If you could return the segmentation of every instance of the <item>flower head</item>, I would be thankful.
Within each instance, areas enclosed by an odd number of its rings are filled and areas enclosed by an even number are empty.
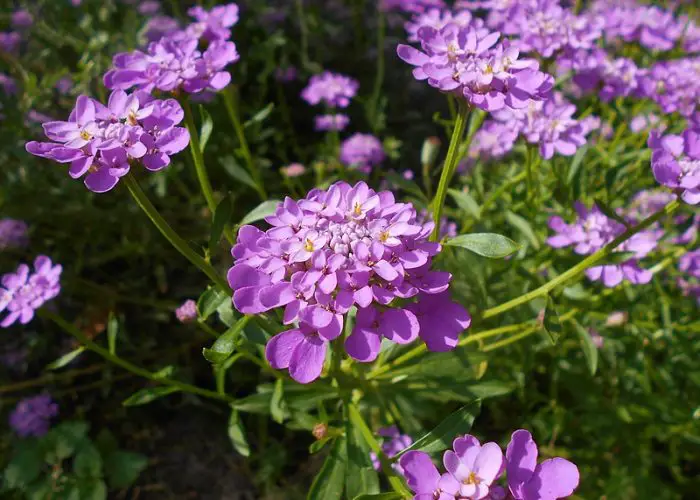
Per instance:
[[[388,11],[396,10],[409,13],[420,13],[432,8],[444,8],[445,4],[444,0],[380,0],[380,3],[383,10]]]
[[[539,500],[544,499],[553,500],[570,496],[579,485],[579,472],[575,464],[562,458],[553,458],[537,464],[538,451],[537,446],[529,432],[522,429],[513,433],[506,452],[506,467],[509,489],[515,500]]]
[[[199,39],[202,38],[211,42],[224,40],[228,40],[231,36],[231,27],[235,25],[239,19],[239,7],[234,3],[223,5],[218,5],[208,11],[200,6],[191,7],[187,13],[196,20],[185,29],[187,36]]]
[[[419,28],[418,34],[423,52],[407,45],[399,45],[397,51],[400,58],[415,68],[413,72],[415,79],[426,80],[432,87],[464,97],[469,104],[487,111],[494,111],[507,107],[519,109],[527,106],[529,102],[547,97],[551,91],[554,81],[550,75],[540,72],[536,60],[519,59],[519,49],[507,41],[499,42],[500,33],[496,32],[490,33],[472,26],[461,28],[454,24],[449,24],[439,30],[426,26]]]
[[[383,162],[386,156],[381,142],[374,135],[357,133],[345,140],[340,147],[340,161],[347,166],[357,169],[364,173],[369,173],[373,167],[377,166]]]
[[[185,301],[182,305],[175,310],[175,314],[178,320],[182,323],[188,323],[192,322],[197,319],[198,316],[196,302],[190,299]]]
[[[44,132],[51,142],[41,142],[31,141],[26,144],[26,150],[32,154],[62,163],[70,163],[69,174],[74,178],[85,176],[85,185],[92,191],[99,193],[111,190],[130,169],[131,163],[138,161],[148,170],[157,171],[169,165],[171,155],[181,151],[189,144],[189,134],[185,128],[177,127],[184,117],[184,112],[175,99],[157,100],[144,93],[126,94],[122,89],[111,92],[107,107],[85,95],[78,96],[75,109],[71,112],[68,121],[51,121],[43,124]]]
[[[23,399],[17,405],[10,415],[9,420],[10,427],[21,437],[36,436],[42,436],[48,432],[50,425],[50,419],[58,414],[58,405],[54,403],[48,394],[41,394],[36,396]]]
[[[273,368],[288,368],[293,379],[303,383],[316,379],[321,374],[328,343],[341,335],[345,315],[353,306],[357,307],[355,327],[344,343],[348,354],[359,361],[368,362],[377,358],[382,338],[401,344],[412,342],[419,336],[430,346],[434,343],[445,350],[455,346],[457,342],[440,340],[446,336],[455,337],[470,325],[468,312],[443,293],[437,300],[441,307],[441,321],[448,328],[445,332],[421,320],[415,312],[427,317],[435,312],[414,309],[435,295],[447,291],[451,277],[449,273],[430,270],[432,258],[440,251],[440,245],[428,241],[433,223],[418,224],[412,204],[397,203],[390,192],[374,192],[363,181],[353,186],[340,181],[325,191],[315,189],[299,202],[287,198],[266,221],[273,227],[264,232],[252,226],[242,226],[232,251],[235,262],[228,274],[228,281],[234,291],[233,304],[243,314],[255,314],[284,306],[284,323],[299,325],[272,338],[265,349],[267,358]]]
[[[681,135],[667,135],[662,137],[658,131],[652,131],[649,136],[648,145],[652,150],[651,166],[654,176],[659,183],[680,192],[680,197],[687,203],[693,205],[700,203],[700,131],[688,129]]]
[[[405,24],[405,28],[410,42],[420,42],[418,34],[419,29],[424,26],[428,26],[434,29],[439,30],[448,24],[454,24],[460,27],[466,27],[473,23],[475,27],[484,29],[482,20],[478,19],[474,19],[468,10],[464,10],[460,11],[455,14],[448,10],[443,10],[436,8],[430,8],[427,11],[414,15],[412,19]]]
[[[349,116],[342,114],[330,114],[326,115],[320,115],[315,118],[315,129],[318,131],[340,131],[346,128],[350,121]]]
[[[21,39],[21,35],[17,32],[0,32],[0,50],[9,53],[13,53],[17,52]]]
[[[0,251],[12,248],[22,248],[27,246],[29,242],[28,235],[28,227],[25,221],[8,218],[0,219]]]
[[[333,108],[344,108],[348,106],[351,100],[357,93],[360,84],[354,79],[347,76],[326,71],[326,72],[312,76],[307,86],[303,90],[301,95],[303,99],[311,105],[316,105],[323,103],[327,106]]]
[[[33,319],[35,312],[46,302],[56,297],[60,291],[60,277],[62,270],[62,265],[54,265],[47,256],[38,256],[34,262],[34,269],[33,273],[26,264],[21,264],[14,273],[5,274],[0,281],[0,313],[6,312],[5,318],[0,323],[0,327],[6,328],[18,321],[22,324],[27,324]]]

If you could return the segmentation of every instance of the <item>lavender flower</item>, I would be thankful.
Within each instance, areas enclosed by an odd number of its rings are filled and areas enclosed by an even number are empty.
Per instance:
[[[182,323],[190,323],[196,320],[198,316],[196,302],[190,299],[185,301],[182,305],[175,310],[175,314],[178,320]]]
[[[297,79],[298,75],[298,71],[296,67],[292,66],[285,67],[280,67],[275,70],[275,79],[280,82],[287,83],[291,82]]]
[[[30,27],[33,23],[33,17],[27,10],[21,9],[12,13],[11,18],[11,24],[13,28],[20,29]]]
[[[618,97],[625,97],[636,93],[640,82],[641,73],[632,59],[622,58],[612,59],[601,49],[595,49],[589,52],[582,50],[568,52],[556,61],[561,71],[570,71],[574,72],[573,81],[585,92],[597,91],[600,98],[606,102]]]
[[[19,44],[21,40],[20,34],[16,32],[0,32],[0,50],[9,53],[16,53],[19,47]]]
[[[6,94],[11,95],[15,94],[17,89],[16,83],[14,79],[8,75],[4,73],[0,73],[0,87]]]
[[[176,33],[179,29],[179,24],[177,20],[168,16],[159,15],[151,17],[148,21],[145,28],[144,35],[148,42],[155,42],[161,39],[162,37]]]
[[[25,221],[8,218],[0,219],[0,251],[15,248],[23,248],[27,246],[29,242],[28,233],[28,227]]]
[[[0,313],[7,312],[6,316],[0,324],[1,328],[6,328],[18,321],[22,324],[27,324],[33,319],[35,311],[41,307],[46,302],[56,297],[60,291],[59,281],[62,270],[62,265],[53,265],[50,259],[45,256],[38,256],[34,262],[34,272],[30,274],[30,268],[25,264],[21,264],[14,273],[5,274],[0,281]]]
[[[393,457],[413,443],[412,439],[409,435],[401,434],[396,426],[392,426],[387,428],[380,428],[377,433],[380,436],[384,438],[381,448],[383,453],[389,458]],[[374,469],[378,471],[381,470],[381,464],[375,452],[371,452],[370,457]],[[398,474],[404,474],[400,464],[396,463],[391,466]]]
[[[513,149],[519,133],[519,122],[488,120],[482,126],[475,134],[470,145],[469,154],[469,159],[480,159],[484,161],[503,157]]]
[[[647,114],[643,114],[637,115],[630,121],[629,127],[632,132],[637,133],[645,130],[650,128],[659,122],[660,118],[656,115],[652,113]]]
[[[157,13],[160,9],[160,3],[156,0],[145,0],[140,3],[137,9],[140,14],[147,15],[152,15]]]
[[[28,142],[25,149],[32,154],[62,163],[70,163],[69,175],[76,179],[86,174],[85,185],[93,192],[101,193],[111,190],[130,169],[131,163],[139,162],[149,171],[158,171],[170,164],[170,156],[181,151],[189,144],[189,134],[185,128],[177,127],[184,117],[184,112],[175,99],[157,100],[145,93],[126,94],[123,90],[114,90],[110,96],[107,107],[85,95],[78,96],[75,109],[71,113],[68,121],[51,121],[43,125],[45,134],[52,142]]]
[[[604,21],[604,31],[606,38],[610,39],[619,37],[628,42],[638,42],[643,46],[652,50],[666,51],[672,49],[675,43],[683,33],[683,25],[676,20],[672,12],[664,10],[656,6],[637,5],[633,3],[626,4],[618,2],[602,1],[595,4],[592,13]]]
[[[53,118],[45,114],[32,109],[27,112],[25,122],[28,126],[36,124],[43,124],[48,122],[53,121]]]
[[[56,81],[55,87],[58,92],[62,94],[68,94],[72,90],[73,86],[73,82],[70,76],[65,76]]]
[[[326,71],[327,72],[312,76],[306,88],[304,88],[301,95],[303,99],[311,105],[317,105],[322,102],[327,106],[331,108],[345,108],[349,105],[350,101],[357,93],[360,84],[355,80],[347,76]]]
[[[231,27],[235,25],[239,20],[239,7],[234,3],[224,5],[219,5],[212,8],[211,11],[207,11],[200,6],[191,7],[188,11],[188,15],[196,19],[196,22],[188,26],[186,30],[187,37],[202,38],[210,42],[223,41],[228,40],[231,36]]]
[[[281,168],[282,174],[287,177],[297,177],[301,176],[306,172],[306,168],[302,164],[298,163],[293,163],[289,165]]]
[[[340,161],[347,166],[351,168],[355,168],[364,173],[369,173],[373,167],[377,166],[383,162],[386,156],[383,149],[382,143],[374,135],[356,133],[341,143],[340,150]]]
[[[216,91],[223,89],[231,80],[231,74],[224,70],[226,66],[239,60],[239,55],[233,42],[220,40],[211,42],[204,52],[198,50],[198,39],[194,38],[177,39],[172,36],[167,36],[149,44],[146,52],[137,51],[116,54],[113,58],[113,68],[104,75],[104,83],[107,88],[126,90],[133,87],[150,93],[155,89],[170,92],[180,89],[188,93],[198,93],[208,89]]]
[[[694,57],[657,62],[650,68],[640,72],[638,77],[639,87],[639,93],[657,103],[666,114],[677,112],[686,117],[692,116],[696,111],[700,110],[697,97],[700,93],[700,57]]]
[[[583,204],[576,202],[575,207],[579,218],[574,224],[566,224],[561,217],[551,217],[548,226],[558,234],[547,239],[547,243],[554,248],[573,246],[574,252],[580,255],[592,254],[614,240],[618,236],[625,231],[624,225],[607,217],[594,205],[591,209],[587,209]],[[639,232],[614,249],[618,252],[633,252],[634,256],[622,263],[591,267],[586,272],[587,277],[594,281],[602,280],[605,287],[613,287],[626,280],[634,284],[646,284],[652,279],[652,273],[639,267],[638,260],[646,256],[657,246],[658,234],[652,230]]]
[[[533,100],[540,100],[548,96],[553,86],[553,77],[539,71],[536,60],[519,59],[519,49],[507,41],[498,43],[499,33],[487,33],[474,27],[460,28],[454,24],[449,24],[440,30],[425,26],[417,30],[423,52],[407,45],[398,45],[397,52],[400,58],[415,67],[413,74],[417,80],[426,80],[432,87],[464,97],[469,104],[487,111],[494,111],[507,107],[519,109],[525,107]]]
[[[315,118],[315,129],[318,131],[340,131],[346,128],[350,121],[349,116],[342,114],[336,114],[332,115],[320,115]]]
[[[521,429],[513,433],[506,452],[506,467],[509,489],[515,500],[534,500],[549,499],[553,500],[570,496],[579,485],[579,473],[576,465],[569,461],[558,457],[546,460],[538,465],[537,461],[538,453],[537,445],[528,431]]]
[[[700,249],[696,249],[685,254],[679,259],[679,270],[693,277],[700,279]]]
[[[456,345],[458,335],[471,324],[467,311],[450,300],[447,291],[451,277],[449,273],[430,270],[432,257],[440,252],[440,245],[427,241],[433,224],[416,224],[416,213],[411,204],[396,203],[391,192],[375,193],[363,181],[354,186],[339,181],[326,191],[314,189],[300,202],[287,198],[266,221],[274,227],[264,232],[252,226],[242,226],[232,253],[236,263],[228,272],[228,281],[234,291],[233,304],[243,314],[255,314],[284,306],[284,324],[296,323],[297,327],[274,336],[267,344],[266,356],[272,367],[278,369],[288,368],[291,377],[301,383],[308,383],[319,377],[325,360],[328,343],[342,334],[345,313],[356,305],[358,310],[354,329],[345,342],[346,352],[358,361],[370,362],[378,356],[382,337],[401,344],[410,343],[420,336],[432,350],[448,350]],[[417,303],[389,307],[396,297],[403,299],[417,298]]]
[[[648,217],[661,210],[669,203],[677,198],[676,195],[667,191],[640,191],[633,198],[627,212],[627,216],[631,218],[634,222],[639,222]],[[675,244],[684,245],[694,240],[700,227],[700,214],[696,215],[692,223],[688,224],[690,216],[681,214],[674,217],[674,223],[678,226],[687,226],[687,229],[681,234],[675,235],[668,240]],[[658,222],[653,227],[660,238],[664,234],[664,230]]]
[[[398,11],[410,13],[421,13],[426,11],[431,8],[437,7],[438,8],[444,8],[445,4],[444,0],[379,0],[381,4],[382,9],[386,11],[398,10]]]
[[[471,23],[477,28],[483,28],[483,21],[479,19],[473,19],[471,13],[467,10],[463,10],[454,14],[448,10],[443,10],[436,8],[432,8],[422,13],[414,15],[412,19],[404,25],[410,42],[419,42],[418,30],[423,26],[428,26],[434,29],[439,30],[449,24],[455,24],[461,28],[468,27]]]
[[[21,400],[10,415],[9,420],[10,427],[21,437],[36,436],[42,436],[48,432],[50,425],[50,419],[54,417],[58,414],[58,407],[47,393],[39,395]]]
[[[658,131],[652,131],[649,136],[648,145],[652,150],[651,166],[655,178],[661,184],[678,191],[681,198],[687,203],[693,205],[700,203],[700,131],[688,129],[680,136],[676,135],[667,135],[662,137]]]

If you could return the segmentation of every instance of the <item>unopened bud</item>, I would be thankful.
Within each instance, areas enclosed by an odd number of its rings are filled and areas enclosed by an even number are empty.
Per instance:
[[[317,440],[320,440],[326,437],[328,433],[328,428],[327,424],[323,423],[318,423],[313,427],[312,434]]]
[[[621,326],[627,323],[628,317],[628,313],[624,311],[615,311],[608,316],[604,326],[611,327]]]
[[[432,166],[435,162],[439,154],[441,145],[441,140],[437,137],[428,137],[424,142],[422,146],[421,155],[421,164],[425,166]]]

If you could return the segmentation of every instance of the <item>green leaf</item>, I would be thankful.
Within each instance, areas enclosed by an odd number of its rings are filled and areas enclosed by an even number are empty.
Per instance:
[[[239,418],[238,411],[234,408],[232,408],[229,420],[228,429],[228,435],[235,450],[244,457],[250,457],[250,448],[245,435],[245,431],[242,423]]]
[[[233,311],[233,305],[231,300],[226,300],[217,308],[217,312],[219,316],[219,320],[228,327],[232,327],[236,320]]]
[[[203,348],[202,352],[204,357],[210,362],[216,364],[222,364],[232,354],[235,349],[236,340],[237,340],[240,334],[240,328],[236,328],[236,324],[218,338],[210,348]]]
[[[582,161],[588,150],[588,146],[587,145],[578,149],[572,160],[571,164],[570,164],[567,176],[566,183],[567,187],[571,185],[582,164]]]
[[[321,469],[315,478],[307,495],[307,500],[340,500],[342,496],[344,484],[346,467],[347,467],[346,444],[344,437],[340,437],[335,440],[332,448]]]
[[[213,130],[213,122],[211,117],[207,111],[201,104],[199,107],[199,111],[202,122],[200,133],[200,149],[203,153],[205,149]]]
[[[494,259],[503,258],[514,253],[519,249],[519,245],[507,237],[493,233],[473,233],[471,234],[461,235],[446,241],[445,245],[465,248],[481,256]]]
[[[321,439],[314,441],[309,447],[309,452],[310,454],[314,454],[324,448],[327,443],[331,441],[332,437],[325,437]]]
[[[371,460],[369,455],[371,450],[369,445],[363,437],[360,430],[353,424],[353,419],[346,419],[347,468],[346,473],[346,498],[352,499],[361,494],[371,494],[380,492],[379,485],[379,478],[377,473],[373,468]]]
[[[148,465],[148,458],[142,454],[120,450],[111,453],[105,457],[105,473],[107,481],[111,489],[119,489],[126,488],[133,484],[141,473]]]
[[[596,374],[598,363],[598,349],[594,343],[589,331],[584,328],[579,322],[574,319],[571,321],[580,340],[587,366],[592,376]]]
[[[95,441],[95,443],[100,453],[104,457],[105,457],[118,450],[118,443],[116,439],[112,433],[108,429],[104,428],[99,433]]]
[[[273,214],[281,202],[277,200],[270,200],[263,202],[247,214],[239,223],[239,225],[243,225],[258,221],[264,219],[264,218]]]
[[[481,400],[476,400],[459,409],[446,418],[432,430],[423,436],[410,446],[393,457],[391,461],[396,461],[405,453],[412,450],[430,453],[444,450],[451,447],[452,440],[458,435],[468,433],[476,417],[480,413],[481,404]]]
[[[448,192],[456,202],[460,209],[468,213],[477,220],[480,220],[481,216],[481,210],[478,204],[470,194],[466,192],[453,189],[448,189]]]
[[[85,347],[80,347],[62,356],[49,364],[44,368],[47,370],[56,370],[64,367],[69,364],[81,354],[85,349]]]
[[[276,422],[281,424],[284,421],[286,412],[286,405],[283,398],[284,390],[283,379],[280,378],[276,380],[274,389],[270,403],[270,412],[272,419]]]
[[[621,224],[627,228],[629,227],[629,222],[620,216],[614,209],[609,206],[599,198],[594,199],[595,204],[605,216]]]
[[[137,406],[149,403],[155,400],[176,392],[180,392],[179,388],[172,386],[156,386],[158,387],[145,388],[138,391],[122,402],[123,406]]]
[[[47,445],[47,460],[51,463],[57,463],[71,456],[80,446],[86,438],[89,426],[86,422],[80,421],[70,421],[62,423],[50,430],[48,434],[43,438]]]
[[[542,323],[543,329],[552,345],[556,344],[562,332],[562,327],[558,312],[552,297],[548,295]]]
[[[25,489],[28,500],[46,500],[52,498],[53,490],[53,485],[50,477],[41,477],[40,482],[35,482]],[[67,497],[63,495],[62,500]]]
[[[4,473],[4,483],[9,488],[19,488],[26,487],[39,477],[44,461],[44,456],[39,442],[33,439],[28,439],[23,442],[6,467]]]
[[[255,182],[248,172],[248,171],[238,164],[234,157],[229,156],[223,158],[221,162],[226,172],[236,180],[254,189],[258,189]]]
[[[95,478],[97,479],[102,477],[102,459],[98,450],[92,443],[86,440],[80,448],[77,453],[74,460],[73,467],[74,471],[78,477],[89,478]]]
[[[108,348],[110,353],[115,355],[116,351],[116,339],[118,334],[119,324],[118,320],[112,311],[110,311],[107,326]]]
[[[197,302],[197,308],[200,320],[204,321],[212,314],[216,311],[221,304],[230,299],[230,297],[225,293],[215,288],[210,287],[202,293]]]
[[[233,214],[233,207],[230,195],[227,195],[220,201],[215,210],[211,230],[209,244],[209,248],[213,251],[220,239],[226,225],[230,221]]]
[[[107,489],[104,481],[100,480],[88,479],[90,480],[82,480],[77,483],[79,494],[78,498],[81,500],[107,500]]]
[[[251,118],[244,123],[243,127],[247,128],[255,124],[263,121],[270,115],[274,108],[274,103],[270,103],[259,111]]]
[[[401,494],[394,492],[390,492],[388,493],[373,494],[359,495],[352,500],[400,500],[404,498]]]
[[[505,215],[506,221],[512,226],[523,234],[535,250],[540,249],[540,242],[529,222],[522,217],[508,210]]]

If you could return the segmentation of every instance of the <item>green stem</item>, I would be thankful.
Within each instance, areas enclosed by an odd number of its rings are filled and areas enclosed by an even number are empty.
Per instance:
[[[41,316],[52,321],[63,330],[73,336],[88,349],[98,354],[108,361],[130,372],[159,384],[175,387],[181,391],[196,394],[205,397],[225,401],[231,403],[235,402],[235,399],[225,395],[175,380],[161,377],[145,369],[135,365],[111,353],[91,340],[81,331],[73,325],[69,323],[59,316],[42,308],[39,312]]]
[[[405,498],[409,498],[413,496],[408,490],[401,479],[397,476],[395,471],[391,467],[390,462],[368,426],[364,420],[361,414],[354,404],[347,402],[348,416],[353,425],[358,429],[371,449],[377,456],[380,462],[382,470],[387,477],[391,486],[394,490]]]
[[[218,274],[216,270],[197,253],[176,233],[159,213],[150,201],[139,185],[132,173],[128,173],[124,178],[129,191],[136,202],[151,220],[158,229],[179,252],[209,277],[223,291],[231,295],[231,290],[226,281]]]
[[[547,283],[534,290],[509,301],[492,308],[485,310],[481,316],[481,319],[486,319],[497,316],[502,313],[537,298],[548,294],[552,290],[558,286],[581,274],[587,269],[594,266],[600,261],[610,254],[614,252],[617,247],[634,235],[650,226],[665,216],[674,212],[680,205],[680,201],[677,199],[668,204],[661,210],[647,218],[635,226],[628,229],[610,243],[585,259],[578,264]]]
[[[310,63],[308,51],[308,31],[306,23],[303,5],[303,0],[295,0],[295,6],[299,24],[302,66],[307,69]]]
[[[256,189],[262,201],[267,200],[267,195],[264,188],[259,170],[257,169],[246,139],[243,124],[241,123],[238,105],[239,100],[238,97],[237,88],[233,85],[229,85],[223,89],[222,93],[225,106],[239,142],[246,166],[255,183]]]
[[[434,230],[431,236],[431,241],[437,241],[439,237],[440,221],[449,185],[457,165],[459,145],[466,126],[469,108],[461,99],[459,102],[459,112],[456,118],[452,135],[436,194],[432,204],[433,206],[433,220],[435,224]]]
[[[508,190],[514,185],[519,183],[526,177],[526,173],[524,170],[498,187],[483,203],[480,208],[482,217],[485,213],[487,208],[489,208],[494,202],[500,198],[502,194]],[[462,230],[463,233],[467,233],[474,225],[476,221],[472,220],[471,223],[466,225]]]
[[[212,187],[205,167],[198,130],[195,123],[193,114],[187,98],[183,97],[180,101],[184,111],[185,119],[185,123],[190,135],[190,140],[189,145],[199,183],[207,204],[212,215],[214,215],[217,205],[213,195]]]
[[[373,133],[377,134],[379,126],[379,102],[381,95],[381,89],[383,84],[385,71],[385,56],[384,49],[386,26],[385,16],[380,2],[378,2],[377,17],[378,28],[377,37],[377,64],[376,73],[373,91],[370,103],[370,117]]]

